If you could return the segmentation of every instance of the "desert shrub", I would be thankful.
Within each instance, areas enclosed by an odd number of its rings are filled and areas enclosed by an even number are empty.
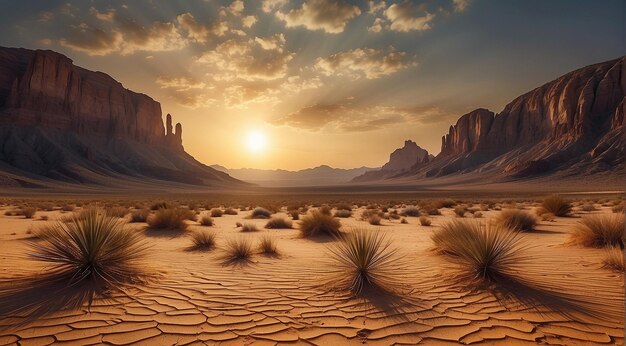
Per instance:
[[[255,232],[259,231],[255,223],[244,223],[241,227],[241,232]]]
[[[61,207],[62,212],[63,211],[67,211],[65,212],[73,211],[75,208],[75,206],[73,205],[66,204]]]
[[[264,228],[271,229],[288,229],[292,228],[292,221],[285,218],[279,217],[272,217],[267,223]]]
[[[213,218],[211,216],[207,215],[203,215],[201,219],[200,220],[200,224],[203,226],[213,226],[214,222]]]
[[[225,252],[222,259],[225,264],[243,264],[249,262],[253,254],[253,246],[250,240],[246,237],[230,238],[226,243]]]
[[[344,209],[340,209],[335,212],[334,216],[340,218],[348,218],[352,216],[352,212],[349,210]]]
[[[580,208],[581,211],[589,212],[597,210],[596,209],[596,208],[593,204],[589,203],[585,203],[587,204],[583,204]]]
[[[370,217],[374,216],[375,215],[380,217],[382,213],[383,216],[384,214],[377,209],[365,209],[361,214],[361,220],[364,221],[368,221]]]
[[[20,214],[24,216],[26,218],[32,218],[35,214],[36,212],[36,208],[32,207],[24,207],[20,209]]]
[[[450,199],[446,199],[442,200],[436,201],[433,206],[437,209],[444,208],[451,208],[457,204],[454,200]]]
[[[506,209],[501,211],[497,218],[496,217],[496,222],[503,226],[516,231],[532,231],[537,223],[536,218],[532,215],[526,212],[516,209]]]
[[[424,209],[428,215],[434,216],[439,215],[441,215],[441,213],[439,209],[431,205],[428,205],[424,207]]]
[[[172,208],[172,206],[166,202],[159,202],[152,204],[150,207],[150,209],[154,211],[160,209],[168,209]]]
[[[224,210],[224,214],[229,215],[238,215],[238,211],[230,207]]]
[[[67,281],[68,286],[84,282],[89,280],[103,286],[115,288],[123,284],[134,282],[139,279],[142,267],[141,262],[148,248],[140,234],[124,228],[124,222],[116,218],[108,216],[102,211],[94,209],[88,209],[88,213],[81,218],[75,216],[66,223],[60,222],[39,231],[37,235],[40,241],[31,243],[32,256],[36,259],[47,263],[52,266],[46,270],[46,275],[53,275],[58,278]]]
[[[309,238],[323,236],[339,237],[342,234],[340,230],[341,224],[339,220],[330,215],[324,214],[318,211],[313,211],[302,218],[300,222],[300,228],[301,236],[305,238]]]
[[[455,213],[457,217],[464,217],[464,216],[467,211],[465,207],[463,206],[456,206],[454,209],[454,213]]]
[[[348,204],[343,203],[335,205],[335,208],[337,211],[341,210],[352,211],[352,206]]]
[[[223,211],[220,209],[218,208],[214,208],[210,210],[210,216],[213,217],[221,217],[223,215]]]
[[[299,220],[299,212],[296,210],[291,210],[288,212],[290,216],[291,216],[293,220]]]
[[[259,245],[258,248],[260,253],[267,255],[275,256],[279,254],[277,248],[277,243],[271,236],[267,235],[260,237]]]
[[[605,250],[605,254],[603,260],[603,266],[610,269],[624,273],[625,269],[624,256],[623,250],[618,247],[610,247]]]
[[[403,224],[408,224],[408,221],[404,218],[402,218],[400,222]]]
[[[541,207],[537,209],[539,214],[547,213],[551,213],[557,216],[561,217],[566,216],[571,213],[572,209],[571,204],[559,195],[554,194],[545,198],[542,202]]]
[[[397,220],[401,218],[402,217],[398,214],[394,213],[389,213],[388,215],[388,219]]]
[[[624,211],[624,204],[617,204],[619,205],[614,205],[611,209],[613,213],[623,213]]]
[[[483,213],[480,211],[475,211],[473,214],[474,218],[481,218],[483,217]]]
[[[381,220],[382,220],[380,216],[376,215],[371,215],[368,220],[368,223],[372,225],[381,225]]]
[[[117,207],[110,207],[105,209],[105,212],[107,216],[113,217],[124,218],[129,212],[128,208],[119,206]]]
[[[454,220],[442,225],[441,229],[433,233],[432,240],[438,252],[447,256],[450,261],[457,264],[460,270],[458,279],[470,282],[496,282],[514,277],[518,271],[516,266],[524,261],[522,241],[519,233],[497,224],[485,224],[468,220]]]
[[[194,250],[208,250],[214,248],[216,243],[215,240],[216,236],[214,232],[205,230],[202,230],[198,232],[192,232],[191,235],[192,246],[190,247]]]
[[[591,215],[583,217],[581,221],[576,225],[570,239],[572,243],[590,247],[597,247],[618,246],[624,249],[624,241],[625,219],[624,214],[609,214],[605,215]]]
[[[236,227],[242,227],[243,226],[241,222],[236,222]]]
[[[327,215],[332,215],[332,208],[330,206],[326,205],[319,207],[318,210],[320,212]]]
[[[404,208],[402,212],[402,215],[412,217],[419,217],[420,215],[420,209],[414,206],[410,206],[405,208]]]
[[[264,208],[258,207],[254,209],[251,214],[251,218],[258,219],[267,219],[271,217],[272,213],[272,212]]]
[[[392,291],[402,283],[401,268],[398,264],[399,257],[396,249],[391,247],[391,243],[382,233],[357,229],[354,233],[344,235],[340,240],[329,247],[333,264],[333,270],[336,277],[332,280],[342,288],[349,291],[355,295],[359,295],[364,291],[375,290]]]
[[[162,208],[157,210],[154,214],[149,216],[147,220],[148,225],[151,229],[162,230],[173,230],[182,232],[187,231],[188,226],[185,221],[189,218],[189,209],[176,208],[170,209]]]
[[[431,223],[431,219],[425,216],[421,216],[419,219],[421,225],[424,226],[430,226],[432,222]]]
[[[147,219],[150,213],[150,210],[146,208],[143,209],[135,210],[131,213],[131,218],[130,222],[136,223],[139,222],[146,222]]]

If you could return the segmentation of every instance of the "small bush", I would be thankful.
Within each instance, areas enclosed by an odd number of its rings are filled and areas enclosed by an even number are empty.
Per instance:
[[[625,269],[624,256],[623,250],[618,247],[610,247],[606,249],[605,255],[603,259],[603,266],[610,269],[624,273]]]
[[[260,238],[259,247],[259,251],[263,254],[267,255],[276,256],[278,255],[277,245],[275,240],[270,236],[269,235],[265,235]]]
[[[242,227],[242,223],[240,222],[236,222],[236,227]]]
[[[596,209],[596,208],[593,204],[589,203],[585,204],[580,207],[581,211],[589,212],[597,210]]]
[[[496,222],[503,226],[515,231],[532,231],[536,225],[537,221],[533,215],[517,209],[506,209],[501,211],[497,218],[496,217]]]
[[[76,208],[75,207],[74,205],[65,204],[67,205],[63,205],[61,208],[62,211],[66,211],[67,212],[72,211]]]
[[[419,217],[421,213],[420,214],[420,210],[416,207],[414,206],[410,206],[405,208],[404,208],[402,212],[402,215],[412,217]]]
[[[340,209],[335,212],[334,216],[340,218],[348,218],[352,216],[352,212],[349,210],[344,209]]]
[[[130,222],[136,223],[139,222],[146,222],[147,219],[150,213],[150,210],[146,208],[143,209],[135,210],[131,213],[131,218]]]
[[[241,232],[255,232],[259,231],[255,223],[244,223],[241,227]]]
[[[215,240],[216,236],[214,232],[203,230],[202,231],[196,232],[191,233],[192,249],[197,250],[207,250],[211,249],[215,247]]]
[[[105,209],[105,212],[107,216],[113,217],[124,218],[129,212],[128,208],[119,206],[120,207],[112,207]]]
[[[548,213],[548,212],[553,214],[556,216],[561,217],[566,216],[570,214],[572,210],[571,204],[560,196],[555,194],[547,197],[542,201],[541,207],[537,210],[539,214]]]
[[[213,226],[214,222],[211,216],[208,215],[204,215],[200,220],[200,224],[203,226]]]
[[[324,214],[327,215],[332,215],[332,208],[329,206],[325,205],[318,208],[318,210],[319,212]]]
[[[290,209],[289,214],[292,218],[292,220],[299,220],[299,212],[296,210],[291,210]]]
[[[400,222],[402,223],[400,224],[408,224],[408,221],[404,218],[402,218]]]
[[[171,230],[178,231],[182,232],[187,231],[188,226],[185,221],[189,219],[189,210],[185,209],[178,208],[170,209],[162,208],[157,210],[154,214],[147,218],[147,223],[151,229],[162,230]]]
[[[271,229],[291,229],[292,227],[292,221],[285,218],[279,217],[272,217],[267,223],[264,228]]]
[[[475,211],[473,214],[474,218],[481,218],[483,217],[483,213],[480,211]]]
[[[431,219],[425,216],[421,216],[419,219],[421,225],[424,226],[430,226],[431,224]]]
[[[241,237],[237,238],[232,238],[227,241],[224,254],[222,259],[225,264],[244,264],[249,262],[253,254],[253,247],[251,241],[246,237]]]
[[[454,209],[454,213],[455,213],[457,217],[464,217],[464,216],[467,211],[465,207],[463,206],[456,206]]]
[[[28,219],[33,217],[34,216],[36,212],[36,208],[32,207],[23,207],[22,209],[21,207],[20,214],[22,215],[26,218]]]
[[[268,210],[264,208],[258,207],[254,209],[251,214],[251,218],[258,219],[267,219],[271,217],[272,214],[273,213]]]
[[[368,220],[369,224],[374,225],[381,225],[381,220],[382,220],[380,216],[376,215],[371,215]]]
[[[583,217],[581,221],[576,226],[571,236],[572,243],[589,247],[599,247],[618,246],[624,249],[624,241],[625,219],[624,214],[609,214],[605,215],[591,215]]]
[[[214,208],[210,210],[210,216],[213,217],[221,217],[223,215],[223,211],[220,209],[218,208]]]
[[[324,214],[318,211],[314,211],[303,217],[300,223],[300,231],[303,238],[310,238],[322,236],[326,236],[337,237],[341,235],[340,229],[341,225],[340,221],[330,215]]]
[[[434,205],[436,209],[445,208],[451,208],[456,205],[456,202],[454,200],[450,199],[444,199],[446,200],[441,200],[434,203]]]
[[[238,215],[238,211],[234,209],[229,207],[224,210],[224,214],[229,215]]]

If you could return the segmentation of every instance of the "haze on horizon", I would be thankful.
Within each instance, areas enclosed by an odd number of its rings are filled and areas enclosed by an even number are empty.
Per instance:
[[[342,168],[383,165],[391,151],[410,138],[434,155],[440,151],[441,137],[460,115],[479,107],[498,112],[515,97],[576,68],[616,58],[624,54],[624,1],[612,0],[599,3],[572,1],[527,1],[511,2],[468,0],[424,1],[271,0],[257,1],[55,1],[5,1],[0,7],[1,46],[56,50],[72,58],[77,65],[107,73],[130,89],[149,95],[162,104],[163,114],[170,113],[184,125],[183,139],[186,150],[202,162],[233,168],[243,167],[296,170],[324,164]]]

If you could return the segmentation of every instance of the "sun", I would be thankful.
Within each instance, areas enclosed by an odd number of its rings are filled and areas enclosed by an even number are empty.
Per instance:
[[[267,140],[265,135],[261,131],[255,130],[247,133],[245,139],[245,144],[248,151],[254,153],[258,153],[263,152],[266,148],[267,144]]]

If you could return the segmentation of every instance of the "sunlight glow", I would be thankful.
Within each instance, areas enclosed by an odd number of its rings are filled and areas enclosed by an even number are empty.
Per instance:
[[[250,152],[254,153],[258,153],[262,152],[266,149],[267,143],[266,136],[261,132],[257,130],[252,131],[248,132],[245,139],[245,143],[246,147]]]

